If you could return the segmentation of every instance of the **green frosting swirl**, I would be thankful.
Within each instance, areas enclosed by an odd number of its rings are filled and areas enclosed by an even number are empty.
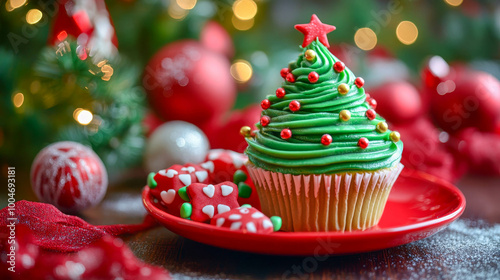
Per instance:
[[[372,107],[366,102],[365,90],[354,85],[355,75],[346,67],[344,71],[337,73],[333,68],[334,63],[340,61],[322,44],[317,40],[306,47],[296,62],[290,64],[289,69],[296,78],[294,83],[285,81],[282,87],[286,92],[285,98],[279,98],[274,95],[267,96],[271,104],[269,109],[263,110],[262,114],[270,117],[270,123],[265,127],[258,123],[258,130],[254,138],[246,138],[249,145],[245,152],[252,163],[258,167],[272,171],[291,174],[328,174],[352,171],[371,171],[395,166],[400,161],[403,148],[402,141],[394,142],[390,140],[390,130],[380,134],[376,129],[377,124],[386,120],[378,115],[371,121],[366,116],[366,111]],[[344,82],[351,88],[348,93],[344,95],[339,94],[337,87]],[[321,144],[321,137],[325,134],[330,134],[334,141],[328,146]],[[289,109],[289,103],[293,100],[299,101],[301,106],[299,111],[293,112]],[[316,58],[311,61],[306,60],[304,53],[308,48],[316,52]],[[285,140],[279,136],[284,128],[289,128],[292,132],[292,138]],[[351,118],[347,121],[340,120],[339,114],[341,110],[350,110]],[[313,71],[319,73],[319,80],[315,83],[308,82],[308,74]],[[369,145],[365,150],[358,146],[358,140],[362,137],[369,139]]]

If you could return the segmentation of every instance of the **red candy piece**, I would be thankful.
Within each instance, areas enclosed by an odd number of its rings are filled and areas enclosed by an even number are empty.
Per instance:
[[[286,140],[287,139],[291,138],[292,137],[292,133],[290,129],[283,129],[280,134],[281,138]]]
[[[376,109],[377,105],[377,103],[375,99],[371,98],[368,102],[370,106],[374,109]]]
[[[285,79],[286,78],[288,73],[289,73],[289,69],[287,68],[282,68],[280,72],[281,77]]]
[[[214,217],[214,215],[223,213],[231,210],[231,209],[239,207],[238,198],[238,187],[232,182],[227,181],[216,185],[208,184],[194,183],[187,188],[187,191],[190,198],[190,202],[192,205],[192,209],[191,220],[195,221],[204,222],[209,220]]]
[[[357,87],[360,88],[364,86],[364,79],[360,77],[357,77],[354,82]]]
[[[375,119],[376,115],[376,112],[372,109],[370,109],[366,111],[366,115],[369,120],[371,120]]]
[[[179,189],[192,184],[193,183],[209,183],[209,174],[206,169],[198,165],[187,164],[184,166],[178,165],[174,165],[167,169],[161,170],[153,177],[157,184],[158,185],[150,190],[152,194],[166,210],[166,212],[176,216],[180,216],[180,207],[185,201],[178,194]]]
[[[243,207],[239,207],[231,210],[227,212],[214,216],[212,220],[211,219],[211,224],[219,227],[223,227],[228,228],[231,230],[237,230],[245,232],[258,233],[273,233],[273,225],[270,219],[262,213],[255,208]]]
[[[345,67],[345,64],[343,62],[339,61],[335,63],[334,66],[334,70],[339,73],[343,71],[344,71]]]
[[[294,100],[289,103],[289,107],[292,112],[296,112],[296,111],[300,110],[301,106],[299,101]]]
[[[278,88],[276,91],[276,95],[278,98],[282,98],[284,97],[286,93],[284,89],[282,88]]]
[[[369,140],[367,138],[363,137],[358,140],[358,146],[363,149],[366,149],[367,148],[369,144]]]
[[[268,116],[263,116],[262,118],[261,116],[260,123],[261,125],[265,127],[266,126],[270,123],[270,117]]]
[[[332,139],[331,135],[327,134],[324,134],[321,138],[321,143],[326,146],[330,145],[332,143]]]
[[[286,80],[291,83],[294,83],[295,81],[295,77],[292,73],[288,73],[286,77]]]
[[[268,99],[264,99],[263,101],[262,99],[261,106],[263,110],[265,110],[269,109],[271,104],[271,103]]]
[[[309,82],[314,83],[315,83],[319,80],[319,76],[318,73],[317,73],[313,71],[314,72],[309,73],[308,78]]]

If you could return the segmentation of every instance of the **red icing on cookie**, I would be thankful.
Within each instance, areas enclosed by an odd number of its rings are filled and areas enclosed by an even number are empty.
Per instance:
[[[151,193],[166,210],[166,212],[176,216],[180,216],[180,207],[185,201],[178,195],[178,190],[193,183],[208,183],[209,181],[208,171],[200,166],[192,164],[187,164],[183,166],[179,165],[174,165],[167,169],[161,170],[153,177],[157,184],[157,187],[151,189]]]
[[[228,228],[232,230],[239,230],[244,232],[261,233],[273,233],[273,224],[269,218],[255,208],[242,207],[238,207],[227,212],[220,214],[214,216],[211,221],[211,224],[220,227],[224,227]]]
[[[234,208],[240,207],[237,200],[238,196],[238,187],[233,183],[227,181],[216,185],[196,183],[190,185],[187,190],[192,208],[191,220],[195,221],[204,222],[209,220],[216,215],[229,211]]]

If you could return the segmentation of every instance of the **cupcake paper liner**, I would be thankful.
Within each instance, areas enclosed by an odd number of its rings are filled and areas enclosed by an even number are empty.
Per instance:
[[[280,216],[282,220],[282,231],[306,231],[310,232],[319,231],[344,231],[365,230],[377,224],[381,217],[391,189],[404,166],[399,163],[394,167],[371,172],[352,172],[328,175],[322,174],[297,175],[278,173],[255,167],[252,163],[248,162],[247,167],[255,185],[261,202],[262,212],[269,216]]]

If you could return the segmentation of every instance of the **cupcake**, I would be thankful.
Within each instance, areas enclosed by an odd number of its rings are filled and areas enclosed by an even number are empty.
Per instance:
[[[257,131],[246,134],[247,148],[245,152],[248,156],[247,168],[254,183],[260,199],[262,210],[267,216],[281,216],[283,231],[347,231],[364,230],[377,224],[381,217],[390,191],[403,167],[400,163],[403,145],[398,132],[389,130],[386,121],[375,112],[377,102],[365,92],[363,79],[354,75],[342,62],[329,51],[326,33],[335,30],[334,26],[324,24],[313,14],[310,24],[295,25],[305,35],[301,55],[280,72],[285,81],[275,94],[264,99],[261,104],[263,109]]]

